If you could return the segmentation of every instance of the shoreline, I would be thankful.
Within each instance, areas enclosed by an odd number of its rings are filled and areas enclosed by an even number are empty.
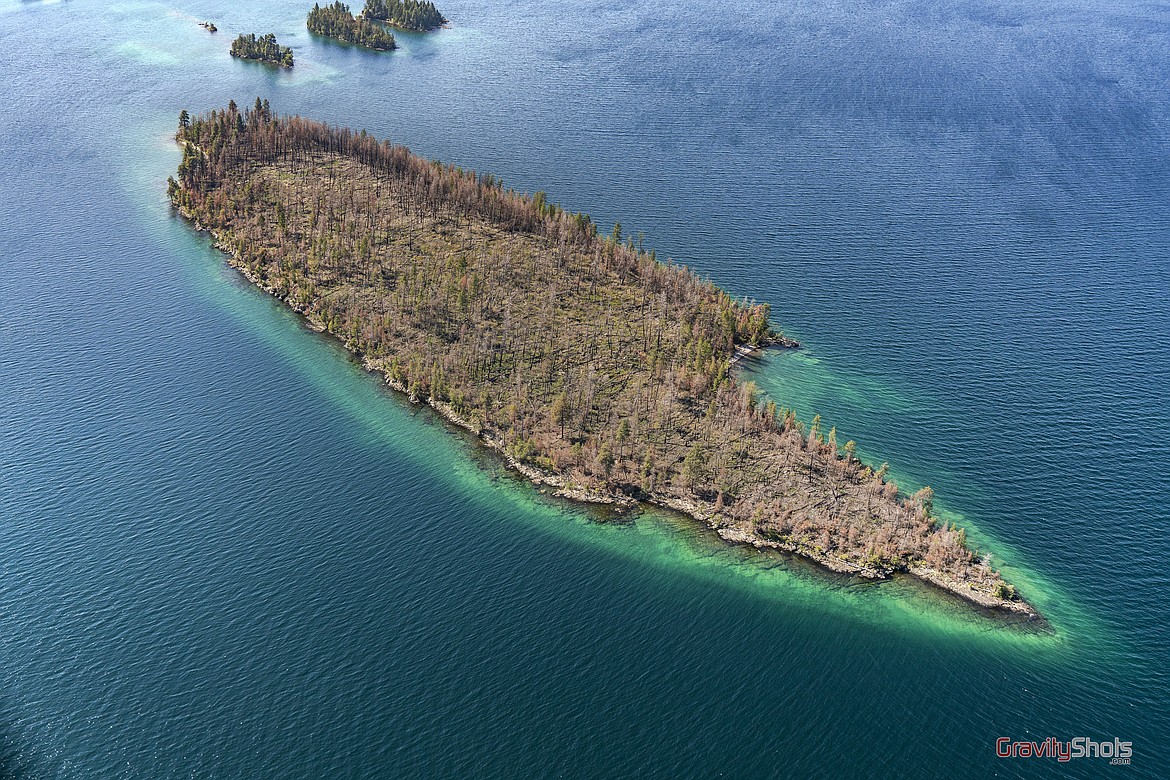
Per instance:
[[[291,65],[287,65],[281,62],[255,57],[245,56],[232,54],[231,56],[235,59],[243,61],[259,63],[264,65],[276,67],[288,70],[295,66]]]
[[[612,492],[577,485],[562,475],[548,472],[517,460],[507,451],[506,444],[498,432],[486,426],[479,428],[459,414],[450,404],[430,397],[423,399],[411,394],[406,386],[394,379],[386,368],[333,335],[334,340],[359,359],[366,370],[379,375],[388,386],[404,395],[413,405],[425,404],[450,423],[469,432],[488,448],[498,452],[508,466],[536,485],[554,488],[553,496],[580,502],[612,507],[620,514],[636,508],[642,503],[678,512],[704,524],[727,543],[749,545],[761,550],[771,549],[805,558],[831,571],[877,581],[890,579],[898,571],[955,596],[976,607],[1003,614],[1015,614],[1033,620],[1044,619],[1036,609],[1023,600],[1008,600],[978,590],[926,566],[912,566],[891,570],[868,568],[795,542],[763,537],[743,522],[725,522],[714,506],[700,500],[637,492],[637,497],[626,494],[619,485],[611,485]],[[255,286],[299,314],[310,328],[319,333],[327,332],[326,325],[299,306],[281,297],[275,288],[256,277],[226,241],[180,207],[176,211],[198,231],[209,233],[216,249],[225,254],[230,265]],[[758,346],[738,345],[729,364],[729,372],[741,360],[771,347],[798,348],[799,343],[782,335]]]

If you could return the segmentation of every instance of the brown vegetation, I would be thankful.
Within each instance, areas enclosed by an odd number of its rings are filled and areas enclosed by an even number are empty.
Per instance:
[[[277,118],[260,101],[249,111],[227,110],[180,122],[184,157],[169,194],[184,214],[212,232],[249,277],[324,327],[415,399],[430,401],[506,451],[528,474],[545,475],[581,494],[630,497],[680,509],[707,521],[728,539],[795,551],[838,569],[879,577],[902,569],[982,604],[1031,611],[966,544],[964,532],[934,520],[930,488],[903,498],[894,483],[856,459],[852,441],[838,451],[835,430],[823,431],[818,417],[806,428],[792,412],[762,401],[754,384],[737,382],[728,370],[737,346],[772,341],[768,305],[739,301],[682,267],[660,262],[615,231],[601,238],[588,217],[506,189],[492,177],[429,161],[373,137],[295,117]]]

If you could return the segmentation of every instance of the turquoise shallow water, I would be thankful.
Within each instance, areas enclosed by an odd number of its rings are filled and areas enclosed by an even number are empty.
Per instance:
[[[702,4],[442,4],[454,26],[433,36],[400,36],[402,51],[378,56],[310,38],[295,3],[0,2],[0,642],[0,777],[787,776],[1167,776],[1168,602],[1165,439],[1170,429],[1170,274],[1167,225],[1170,11],[1153,4],[1091,2]],[[178,115],[260,96],[278,108],[362,128],[593,213],[740,294],[773,302],[778,321],[806,347],[754,361],[745,370],[782,404],[822,416],[910,487],[931,483],[947,516],[963,522],[1052,621],[1049,633],[1004,626],[907,582],[857,584],[796,562],[726,547],[688,521],[651,512],[622,525],[539,495],[433,418],[389,394],[341,351],[244,283],[165,203],[164,183],[179,161],[169,136]],[[995,758],[995,737],[1133,740],[1134,765]],[[297,53],[292,73],[230,60],[225,51],[235,33],[272,31]]]

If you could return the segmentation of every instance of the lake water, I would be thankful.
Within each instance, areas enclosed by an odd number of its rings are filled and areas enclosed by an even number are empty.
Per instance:
[[[665,777],[1164,777],[1170,774],[1170,602],[1167,440],[1170,426],[1170,5],[1101,0],[712,2],[440,3],[453,26],[430,36],[400,35],[401,50],[381,56],[311,38],[298,3],[0,2],[0,668],[0,778]],[[633,234],[738,294],[772,302],[777,322],[805,348],[756,360],[746,370],[777,402],[823,418],[909,488],[932,484],[945,517],[961,522],[1050,620],[1049,631],[1008,626],[904,580],[875,585],[827,575],[804,563],[725,546],[689,520],[652,512],[620,525],[540,494],[425,411],[411,407],[226,266],[220,254],[169,211],[164,188],[180,157],[170,138],[179,111],[249,104],[260,94],[276,109],[369,130],[429,156],[488,172]],[[995,758],[998,738],[1132,740],[1134,764]],[[271,32],[296,52],[291,73],[229,58],[235,34]]]

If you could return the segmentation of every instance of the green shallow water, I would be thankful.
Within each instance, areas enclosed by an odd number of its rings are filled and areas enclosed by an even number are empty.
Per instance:
[[[1162,10],[1133,5],[978,6],[743,4],[739,33],[710,25],[713,10],[666,4],[569,8],[443,6],[454,27],[433,36],[401,36],[402,51],[377,56],[310,38],[290,5],[0,3],[0,62],[10,101],[0,112],[0,399],[0,777],[655,776],[1100,776],[1104,761],[997,760],[995,737],[1132,739],[1135,765],[1108,769],[1146,778],[1165,775],[1166,681],[1165,473],[1159,442],[1168,427],[1166,96]],[[909,489],[931,483],[944,517],[964,525],[1049,619],[1044,630],[1007,624],[910,581],[861,583],[782,556],[726,545],[689,519],[649,510],[626,522],[540,494],[430,412],[410,406],[343,352],[245,281],[165,204],[165,181],[180,159],[169,137],[179,109],[200,110],[263,94],[278,108],[363,128],[594,213],[739,293],[774,302],[779,323],[806,346],[751,362],[744,371],[779,403],[823,418]],[[223,51],[236,33],[271,30],[297,54],[291,74],[233,61]],[[71,45],[68,63],[44,56]]]

